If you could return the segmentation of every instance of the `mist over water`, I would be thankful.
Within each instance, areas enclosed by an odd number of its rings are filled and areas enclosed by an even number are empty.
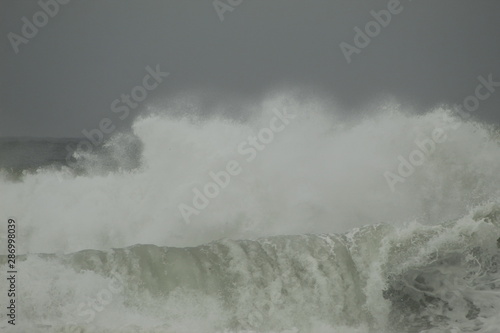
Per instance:
[[[245,239],[272,235],[346,231],[354,227],[379,223],[404,223],[415,219],[427,224],[438,224],[446,220],[461,217],[471,207],[498,194],[500,179],[500,154],[497,141],[492,138],[490,129],[473,122],[463,124],[447,110],[439,109],[424,115],[411,115],[392,107],[385,110],[374,110],[374,115],[346,125],[337,119],[335,110],[323,109],[320,103],[305,105],[287,95],[264,100],[259,114],[245,123],[216,118],[205,120],[152,115],[136,120],[132,131],[143,145],[140,167],[109,168],[111,172],[105,170],[107,161],[122,159],[125,166],[130,165],[128,154],[124,151],[132,145],[122,138],[110,140],[107,154],[81,155],[79,167],[86,170],[86,174],[75,176],[68,167],[56,172],[42,167],[38,172],[25,175],[22,182],[2,182],[2,204],[23,223],[24,250],[31,252],[70,252],[89,248],[98,249],[127,246],[139,243],[176,246],[196,245],[224,237]],[[229,160],[237,160],[242,169],[207,207],[191,217],[191,223],[187,225],[181,215],[178,206],[182,203],[192,205],[194,188],[202,189],[211,179],[208,173],[224,170]],[[417,148],[415,141],[430,138],[435,128],[442,128],[448,139],[437,147],[405,182],[396,184],[392,193],[384,176],[385,171],[397,172],[399,155],[406,157]],[[273,110],[284,110],[297,116],[251,161],[237,152],[238,145],[265,128],[274,116]]]
[[[358,120],[345,120],[340,111],[323,101],[302,101],[290,94],[278,94],[259,103],[258,112],[245,122],[214,116],[209,119],[175,116],[162,109],[137,119],[130,134],[119,133],[93,153],[75,152],[76,167],[37,165],[13,181],[8,167],[1,170],[0,209],[19,220],[19,246],[21,253],[32,253],[22,259],[24,319],[40,331],[65,331],[70,323],[90,332],[107,331],[210,332],[236,330],[315,332],[379,332],[383,331],[436,332],[443,328],[493,333],[499,319],[492,309],[500,305],[498,263],[500,164],[498,131],[481,123],[462,120],[449,109],[439,108],[417,116],[390,104]],[[220,172],[234,159],[242,168],[198,214],[192,214],[187,224],[178,206],[182,204],[193,206],[194,191],[213,181],[209,174]],[[391,189],[384,174],[388,171],[398,175],[399,156],[407,159],[438,128],[446,136],[414,171]],[[249,162],[250,154],[240,154],[238,147],[268,127],[277,113],[295,115]],[[119,276],[123,290],[113,294],[112,301],[86,323],[81,306],[109,284],[113,276]]]

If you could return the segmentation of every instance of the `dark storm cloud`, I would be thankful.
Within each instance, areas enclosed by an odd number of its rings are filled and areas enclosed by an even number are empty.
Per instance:
[[[348,64],[339,46],[341,42],[353,43],[355,25],[361,28],[373,18],[369,11],[386,9],[389,1],[273,0],[245,0],[231,11],[225,12],[222,23],[211,1],[151,0],[72,1],[59,7],[59,12],[25,44],[20,44],[17,55],[7,36],[10,31],[20,35],[23,15],[30,21],[41,6],[35,1],[4,0],[0,4],[1,61],[0,66],[0,136],[32,135],[37,136],[81,136],[81,130],[95,128],[103,117],[118,118],[109,111],[111,102],[141,83],[147,66],[160,65],[162,70],[170,72],[170,76],[151,93],[141,106],[190,90],[206,92],[206,103],[217,103],[232,96],[253,98],[278,85],[298,85],[334,98],[351,112],[380,95],[392,95],[404,102],[422,109],[441,102],[458,103],[475,91],[478,76],[491,74],[500,82],[500,2],[483,0],[401,1],[402,11],[358,54],[352,55],[352,62]],[[499,122],[500,91],[482,103],[477,115],[485,120]],[[124,123],[132,121],[132,115]]]

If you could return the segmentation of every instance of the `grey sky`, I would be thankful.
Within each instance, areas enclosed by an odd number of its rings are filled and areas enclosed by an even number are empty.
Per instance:
[[[7,36],[11,32],[21,35],[22,17],[26,16],[30,21],[40,7],[36,1],[2,0],[0,4],[0,136],[81,136],[81,130],[95,128],[102,117],[117,118],[110,110],[111,102],[141,83],[147,66],[160,65],[161,70],[171,74],[143,103],[155,103],[185,91],[202,91],[206,107],[229,100],[258,98],[272,88],[284,85],[301,86],[306,90],[333,98],[348,112],[354,112],[378,96],[388,94],[421,110],[441,102],[460,103],[464,97],[474,92],[478,76],[491,74],[500,82],[500,1],[492,0],[401,0],[402,12],[393,16],[391,22],[348,64],[338,45],[343,41],[353,44],[355,26],[362,28],[373,19],[369,11],[386,9],[389,1],[317,0],[245,0],[232,11],[224,13],[224,22],[220,21],[212,1],[162,0],[141,0],[73,1],[59,7],[59,11],[28,43],[19,45],[19,54],[15,53]],[[500,90],[481,104],[476,116],[490,122],[499,122]],[[230,112],[236,115],[245,111],[236,105]]]

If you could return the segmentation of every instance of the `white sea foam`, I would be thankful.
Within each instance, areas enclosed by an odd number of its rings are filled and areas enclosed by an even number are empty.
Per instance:
[[[170,117],[159,111],[134,122],[133,133],[143,144],[140,168],[106,172],[96,156],[86,156],[79,164],[87,173],[77,175],[68,168],[60,171],[43,169],[16,182],[1,178],[0,208],[17,218],[21,253],[53,253],[49,256],[30,255],[20,263],[20,288],[23,301],[19,318],[34,331],[61,332],[80,329],[86,332],[222,332],[226,331],[377,332],[393,327],[432,332],[477,330],[487,333],[499,326],[498,275],[496,271],[500,177],[500,153],[494,131],[476,122],[465,122],[443,108],[421,115],[408,114],[392,105],[361,119],[347,121],[325,103],[301,102],[287,94],[264,100],[259,111],[249,121],[239,122],[218,117],[202,120]],[[223,170],[229,160],[238,160],[243,170],[187,225],[179,212],[179,203],[192,204],[193,189],[212,181],[208,173]],[[430,137],[435,128],[442,128],[447,138],[392,192],[384,176],[385,171],[397,172],[399,155],[406,157],[418,147],[414,142]],[[238,145],[268,125],[275,109],[298,115],[251,161],[237,152]],[[114,273],[123,279],[124,291],[111,293],[112,300],[87,323],[82,312],[110,284]],[[122,135],[107,143],[114,160],[120,160],[127,137]],[[69,255],[84,249],[102,250]],[[246,241],[217,241],[222,238]],[[180,249],[170,248],[207,245]]]

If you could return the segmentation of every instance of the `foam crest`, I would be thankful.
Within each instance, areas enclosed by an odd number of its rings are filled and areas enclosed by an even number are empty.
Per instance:
[[[176,246],[196,245],[222,238],[244,239],[283,234],[326,233],[343,232],[352,228],[381,222],[398,224],[416,219],[423,223],[434,224],[464,215],[473,206],[497,195],[500,183],[500,150],[491,130],[478,123],[464,122],[445,109],[437,109],[424,115],[406,114],[396,106],[389,106],[361,119],[346,121],[334,106],[312,100],[302,101],[290,94],[282,94],[270,98],[254,107],[254,115],[244,122],[217,117],[206,119],[167,116],[162,111],[138,119],[133,126],[133,136],[138,138],[142,146],[142,155],[139,166],[128,160],[120,162],[127,155],[124,148],[136,141],[123,134],[106,145],[109,159],[128,166],[105,172],[104,167],[89,157],[80,162],[86,173],[77,175],[69,169],[56,170],[44,169],[24,176],[21,182],[11,182],[3,177],[0,198],[1,207],[20,222],[20,250],[27,252],[70,252],[89,248],[98,249],[129,246],[137,243]],[[194,189],[200,189],[213,180],[208,173],[223,170],[231,159],[237,161],[243,171],[230,179],[230,183],[186,224],[178,207],[182,204],[193,206]],[[418,147],[416,143],[430,137],[436,128],[442,129],[448,139],[435,145],[435,149],[413,173],[395,186],[396,191],[392,192],[383,174],[388,171],[398,173],[399,156],[406,158]],[[272,140],[249,161],[250,154],[240,154],[237,147],[268,127],[276,112],[296,115],[281,131],[275,132]]]

